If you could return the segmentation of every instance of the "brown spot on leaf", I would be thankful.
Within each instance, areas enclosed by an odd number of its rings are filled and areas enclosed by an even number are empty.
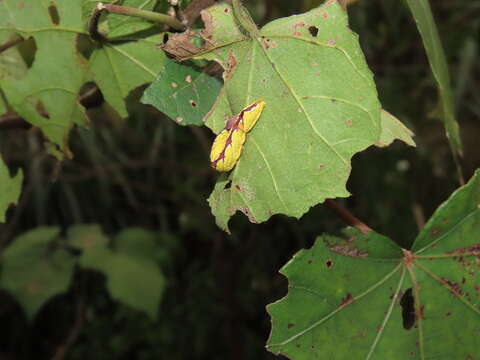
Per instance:
[[[327,41],[327,45],[332,46],[336,44],[337,40],[337,38],[332,38]]]
[[[354,300],[354,299],[351,293],[347,293],[347,294],[344,298],[343,297],[339,306],[339,308],[343,308],[347,306],[353,302]]]
[[[349,120],[345,120],[347,121],[345,122],[347,127],[351,127],[353,123],[351,119],[347,119]]]
[[[366,252],[363,252],[356,248],[352,246],[351,246],[334,245],[330,247],[330,250],[334,252],[345,256],[354,257],[367,257],[370,255]]]
[[[185,79],[185,80],[187,83],[191,83],[192,81],[192,79],[190,75],[187,75]]]
[[[294,327],[294,324],[290,323],[287,325],[288,330],[289,329],[291,328]]]
[[[325,264],[326,268],[329,269],[333,266],[333,260],[331,259],[327,259],[326,263]]]
[[[450,280],[446,279],[447,278],[441,277],[442,281],[450,288],[450,292],[458,296],[463,296],[464,294],[464,293],[461,289],[459,284]]]
[[[197,103],[195,101],[191,100],[189,100],[190,105],[193,107],[197,107]]]
[[[239,210],[246,215],[251,223],[257,223],[257,221],[255,217],[253,215],[248,207],[240,207]]]
[[[329,16],[327,12],[323,12],[322,15],[323,18],[326,19],[329,17]]]
[[[466,247],[457,249],[447,252],[448,255],[452,255],[456,256],[457,255],[459,256],[467,254],[477,256],[475,255],[480,255],[480,244],[477,244]]]
[[[171,85],[172,88],[176,88],[179,86],[174,82],[172,82]]]

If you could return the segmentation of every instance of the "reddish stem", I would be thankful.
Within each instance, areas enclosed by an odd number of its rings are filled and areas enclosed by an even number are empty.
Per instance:
[[[330,199],[325,200],[325,204],[343,220],[347,224],[356,228],[361,231],[365,235],[374,231],[370,227],[357,218],[346,209],[342,207],[336,202]]]

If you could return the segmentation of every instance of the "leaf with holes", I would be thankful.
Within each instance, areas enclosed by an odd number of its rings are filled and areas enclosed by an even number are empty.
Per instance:
[[[327,198],[344,197],[349,195],[345,185],[351,170],[350,159],[356,153],[375,143],[380,135],[380,105],[372,75],[366,64],[355,34],[348,28],[347,15],[336,1],[329,0],[323,5],[307,13],[276,20],[258,30],[253,23],[246,24],[247,14],[234,16],[232,7],[226,4],[212,7],[202,12],[205,29],[200,33],[206,44],[201,48],[194,47],[195,33],[172,34],[163,49],[180,59],[188,58],[214,60],[224,68],[224,86],[214,106],[206,119],[206,124],[217,134],[224,128],[226,120],[257,99],[262,97],[267,105],[254,129],[250,132],[239,161],[231,173],[219,179],[209,200],[218,225],[227,230],[229,218],[238,210],[247,215],[252,222],[261,222],[278,213],[299,217],[311,207]]]
[[[400,248],[388,238],[375,233],[364,235],[353,229],[347,230],[345,239],[326,235],[319,237],[312,249],[300,251],[281,271],[289,279],[289,294],[267,308],[272,318],[272,331],[267,347],[272,353],[285,355],[294,360],[305,359],[387,359],[394,360],[440,358],[451,359],[476,359],[478,355],[478,335],[480,324],[480,172],[479,169],[468,184],[458,190],[437,210],[416,239],[410,252]]]
[[[151,104],[181,125],[203,125],[203,118],[214,103],[215,99],[219,92],[221,87],[221,82],[215,78],[197,70],[192,67],[181,65],[167,59],[158,77],[149,87],[144,93],[142,97],[142,102],[146,104]]]
[[[85,30],[86,19],[82,17],[82,6],[97,3],[88,0],[71,2],[46,0],[29,1],[3,0],[0,4],[0,34],[16,34],[33,40],[37,49],[32,66],[23,77],[13,76],[9,68],[0,68],[1,88],[10,106],[30,123],[40,128],[49,140],[60,147],[63,151],[68,152],[67,141],[68,132],[74,124],[83,125],[87,123],[85,110],[80,103],[80,92],[83,85],[88,82],[96,82],[106,101],[122,116],[126,116],[128,112],[125,98],[136,88],[155,79],[165,60],[164,54],[155,48],[162,38],[158,35],[138,37],[140,29],[138,20],[121,22],[118,17],[112,18],[107,29],[112,39],[102,44],[92,44]],[[149,10],[155,5],[155,1],[144,1],[140,4]],[[139,0],[126,0],[125,5],[139,5]]]

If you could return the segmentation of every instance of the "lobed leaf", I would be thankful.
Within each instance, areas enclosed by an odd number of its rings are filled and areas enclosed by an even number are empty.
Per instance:
[[[281,271],[289,280],[288,296],[267,307],[272,319],[272,331],[267,347],[272,352],[285,355],[294,360],[318,358],[345,359],[425,359],[429,358],[474,359],[478,352],[477,340],[480,326],[480,224],[480,170],[478,170],[468,184],[456,191],[435,213],[418,236],[411,251],[401,249],[389,239],[374,233],[366,235],[350,229],[346,234],[346,239],[325,235],[318,238],[312,249],[300,251]]]
[[[55,227],[40,227],[15,238],[14,242],[2,253],[2,275],[0,281],[0,286],[12,294],[22,306],[31,321],[38,311],[51,297],[67,291],[70,283],[74,268],[75,262],[74,256],[64,250],[51,251],[52,242],[58,237],[59,229]]]
[[[201,13],[206,27],[201,34],[206,44],[201,48],[195,48],[192,32],[171,36],[164,49],[178,58],[190,57],[216,61],[225,69],[224,76],[225,84],[212,110],[206,120],[206,125],[216,133],[223,129],[225,121],[258,98],[265,98],[266,107],[255,127],[249,134],[239,161],[228,177],[221,176],[208,200],[218,225],[227,230],[229,218],[238,210],[247,215],[252,222],[261,222],[278,213],[299,217],[311,207],[327,198],[344,197],[349,195],[345,185],[351,170],[350,159],[356,153],[377,142],[380,132],[380,105],[372,75],[365,62],[355,34],[348,28],[347,15],[336,1],[328,1],[322,6],[307,13],[276,20],[266,25],[257,33],[250,33],[238,24],[229,5],[224,4],[212,7]]]
[[[85,83],[92,81],[98,85],[106,101],[123,117],[128,115],[125,98],[136,88],[154,80],[165,59],[164,54],[156,49],[156,45],[162,41],[160,35],[152,35],[141,37],[136,36],[152,24],[145,22],[140,23],[138,19],[120,19],[116,16],[110,17],[107,23],[108,36],[122,37],[122,41],[109,41],[103,44],[92,44],[88,38],[85,29],[85,14],[98,3],[86,0],[73,2],[42,0],[27,2],[12,0],[0,1],[0,34],[15,34],[34,39],[37,49],[32,67],[22,76],[14,76],[11,68],[0,67],[0,85],[10,106],[31,124],[40,128],[48,139],[68,154],[68,134],[73,125],[85,126],[88,122],[84,109],[79,102],[80,90]],[[140,5],[150,9],[155,5],[155,1],[144,0]],[[138,0],[125,1],[125,5],[136,5]]]

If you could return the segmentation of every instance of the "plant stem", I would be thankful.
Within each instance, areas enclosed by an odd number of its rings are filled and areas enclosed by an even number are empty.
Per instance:
[[[357,218],[346,209],[342,207],[337,203],[334,200],[328,199],[324,203],[334,212],[345,222],[349,225],[354,227],[361,231],[365,235],[374,231],[370,227]]]
[[[174,17],[159,13],[150,11],[122,6],[118,5],[98,3],[97,8],[100,11],[104,10],[108,12],[121,15],[137,17],[153,22],[157,23],[166,24],[172,28],[176,30],[185,30],[185,26],[178,20]]]

